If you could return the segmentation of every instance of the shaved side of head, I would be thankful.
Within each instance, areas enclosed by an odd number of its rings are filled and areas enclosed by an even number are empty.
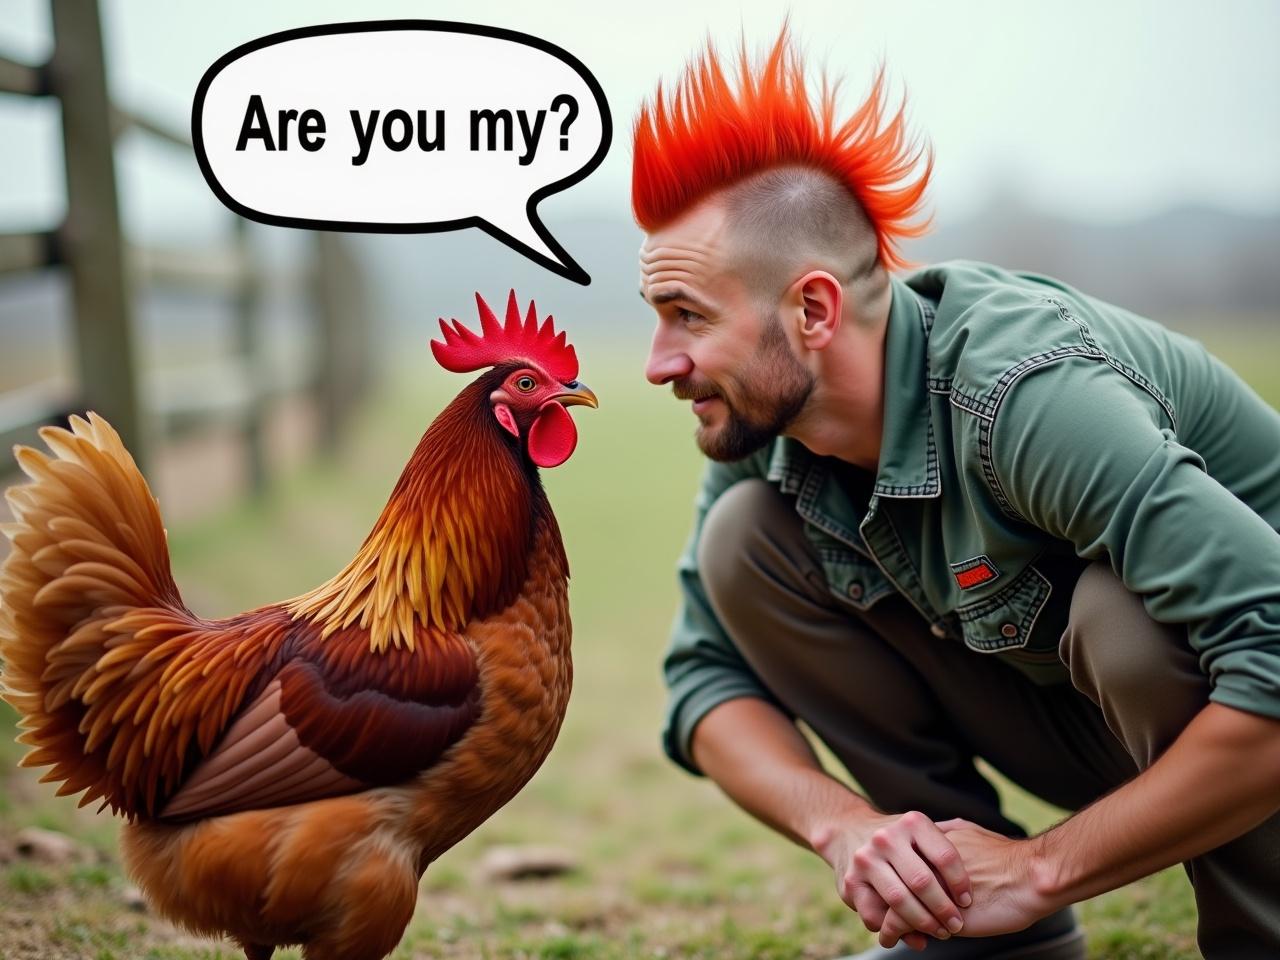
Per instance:
[[[773,308],[789,285],[812,269],[826,270],[839,280],[860,323],[874,315],[872,308],[889,292],[888,272],[880,262],[878,234],[858,201],[842,183],[828,173],[810,167],[791,165],[772,168],[752,175],[719,191],[710,200],[724,205],[729,236],[730,268],[762,304]]]

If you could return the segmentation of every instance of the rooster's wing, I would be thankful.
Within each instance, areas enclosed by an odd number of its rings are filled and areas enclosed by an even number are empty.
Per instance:
[[[468,729],[479,713],[480,695],[474,649],[461,637],[423,631],[414,649],[397,648],[372,654],[364,630],[348,630],[319,639],[319,631],[308,624],[293,624],[300,629],[286,645],[293,651],[231,722],[213,750],[198,763],[160,812],[163,819],[188,819],[304,802],[402,782],[430,767]]]

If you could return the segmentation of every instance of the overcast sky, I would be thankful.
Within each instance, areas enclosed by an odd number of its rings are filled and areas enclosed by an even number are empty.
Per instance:
[[[576,54],[598,78],[611,105],[616,133],[608,159],[590,178],[541,206],[546,219],[590,210],[627,216],[630,126],[637,106],[661,75],[671,79],[708,34],[727,47],[743,32],[756,49],[775,37],[785,9],[811,64],[845,76],[847,103],[862,93],[878,58],[884,57],[897,90],[907,89],[914,126],[934,143],[937,159],[932,204],[941,223],[974,213],[994,190],[1011,190],[1056,213],[1094,220],[1125,220],[1173,206],[1197,204],[1259,214],[1280,211],[1280,56],[1280,3],[1269,0],[1166,2],[967,0],[963,2],[796,0],[792,3],[650,0],[625,6],[577,0],[538,4],[478,0],[425,2],[289,0],[226,0],[216,3],[163,0],[102,0],[114,98],[188,130],[192,94],[204,70],[225,51],[255,37],[296,26],[359,19],[414,17],[488,23],[538,35]],[[56,220],[62,204],[59,129],[54,106],[0,95],[0,232]],[[188,155],[131,137],[119,152],[128,223],[135,235],[169,237],[225,218]],[[25,60],[43,59],[51,44],[46,0],[0,0],[0,52]]]

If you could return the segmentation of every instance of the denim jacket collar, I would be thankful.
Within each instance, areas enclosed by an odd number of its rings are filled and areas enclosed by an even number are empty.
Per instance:
[[[934,317],[934,306],[896,277],[890,277],[893,295],[886,337],[884,377],[884,418],[880,460],[874,490],[879,497],[916,498],[937,497],[941,492],[939,464],[931,420],[928,386],[928,338]]]

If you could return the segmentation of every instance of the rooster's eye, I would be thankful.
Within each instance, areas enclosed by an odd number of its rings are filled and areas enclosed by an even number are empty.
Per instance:
[[[520,377],[515,381],[515,385],[518,390],[527,393],[532,391],[536,386],[535,380],[531,376],[525,375]]]

